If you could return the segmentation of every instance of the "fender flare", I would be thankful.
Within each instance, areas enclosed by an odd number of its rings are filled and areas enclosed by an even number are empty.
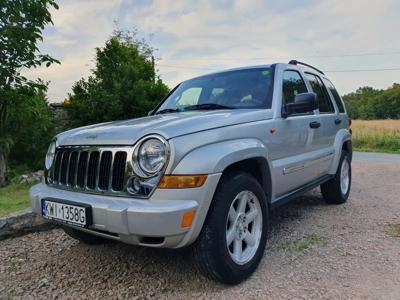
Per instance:
[[[342,129],[337,132],[337,133],[335,137],[334,146],[334,157],[331,166],[329,170],[329,174],[335,174],[337,170],[341,155],[343,146],[345,142],[350,141],[351,143],[351,136],[350,132],[346,129]]]
[[[226,168],[234,163],[251,158],[262,157],[268,161],[268,151],[264,144],[260,140],[252,138],[247,138],[245,139],[241,139],[229,140],[202,146],[193,150],[184,156],[174,169],[171,174],[205,174],[222,173]]]

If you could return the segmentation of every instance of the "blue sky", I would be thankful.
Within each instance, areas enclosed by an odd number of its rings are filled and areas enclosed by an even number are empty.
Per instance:
[[[163,80],[171,87],[185,79],[212,71],[234,67],[287,61],[297,57],[324,70],[343,95],[361,86],[369,85],[378,88],[386,88],[394,82],[400,82],[400,70],[373,72],[332,72],[345,70],[400,68],[400,1],[395,0],[367,1],[358,0],[338,1],[331,0],[317,1],[313,0],[297,1],[293,0],[275,1],[247,0],[196,1],[138,0],[127,1],[117,0],[59,0],[60,9],[53,12],[54,26],[47,27],[44,32],[44,41],[39,48],[60,60],[62,64],[28,71],[28,76],[41,78],[50,81],[49,98],[50,102],[60,102],[66,97],[73,83],[83,77],[87,77],[94,65],[95,47],[101,47],[115,28],[115,21],[121,29],[137,28],[142,36],[150,40],[150,44],[156,48],[157,68]]]

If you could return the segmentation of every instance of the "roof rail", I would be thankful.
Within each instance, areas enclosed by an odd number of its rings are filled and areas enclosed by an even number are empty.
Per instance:
[[[301,62],[296,60],[292,60],[287,64],[296,65],[302,65],[310,68],[315,70],[324,75],[325,75],[322,71],[310,65],[303,62]]]

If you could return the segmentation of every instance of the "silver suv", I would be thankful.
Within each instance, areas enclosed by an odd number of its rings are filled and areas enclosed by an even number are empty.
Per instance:
[[[297,61],[292,61],[287,64],[282,63],[235,69],[202,76],[181,83],[146,117],[124,121],[104,123],[71,130],[57,135],[49,147],[45,162],[45,182],[30,188],[31,207],[45,218],[62,224],[66,233],[84,243],[98,243],[110,239],[132,244],[153,247],[179,248],[191,245],[196,263],[207,277],[229,284],[236,284],[252,274],[260,262],[266,245],[269,215],[272,209],[319,185],[323,196],[328,203],[345,203],[350,193],[352,148],[350,124],[343,102],[333,85],[320,70]]]

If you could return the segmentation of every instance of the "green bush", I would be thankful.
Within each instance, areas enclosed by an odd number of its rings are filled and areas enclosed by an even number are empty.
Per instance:
[[[136,32],[128,32],[116,31],[103,48],[96,48],[96,66],[91,76],[87,79],[82,79],[75,83],[72,88],[73,93],[70,97],[69,113],[75,126],[79,126],[109,121],[126,119],[144,116],[157,105],[168,92],[168,88],[155,73],[151,57],[153,49],[148,46],[144,41],[136,39]]]
[[[9,159],[12,165],[25,165],[31,169],[42,169],[45,154],[49,143],[54,133],[54,121],[48,104],[45,95],[45,90],[34,91],[30,90],[19,89],[14,91],[14,105],[10,107],[9,116],[6,123],[8,134],[13,137],[13,142],[9,154]]]

